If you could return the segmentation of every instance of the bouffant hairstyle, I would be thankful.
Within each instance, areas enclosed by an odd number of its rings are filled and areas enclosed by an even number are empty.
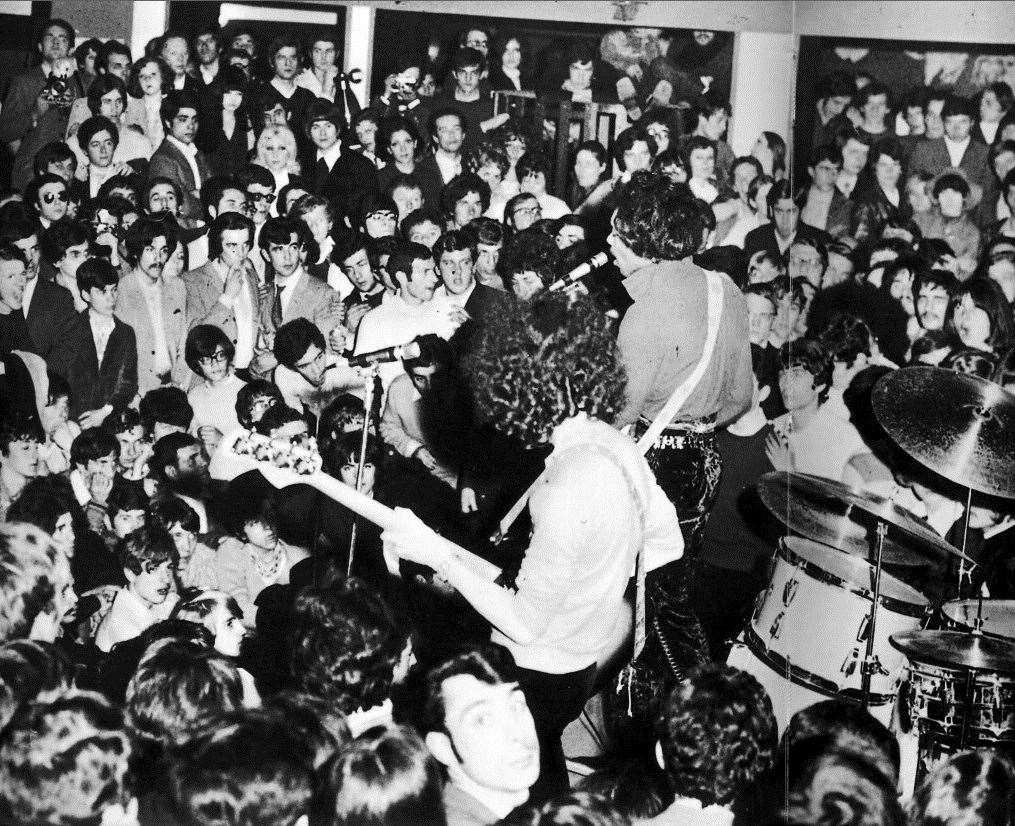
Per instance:
[[[191,641],[171,639],[157,641],[145,653],[127,687],[125,710],[126,721],[136,734],[167,746],[178,746],[208,731],[217,715],[241,709],[243,705],[243,685],[238,669],[227,657]]]
[[[220,347],[231,364],[235,354],[235,347],[232,342],[220,327],[210,324],[200,324],[193,327],[187,335],[185,343],[185,360],[188,366],[196,375],[204,377],[204,371],[201,365],[202,359],[213,357]]]
[[[825,349],[818,341],[810,339],[801,339],[796,341],[785,343],[780,349],[780,369],[789,370],[795,367],[801,367],[812,375],[815,386],[824,385],[829,385],[831,381],[832,365],[828,354]]]
[[[581,412],[610,424],[625,404],[626,374],[620,360],[616,341],[603,314],[587,299],[581,298],[572,301],[560,294],[543,294],[530,303],[506,302],[503,310],[484,324],[467,364],[478,414],[506,433],[532,446],[546,441],[557,424]]]
[[[24,523],[0,523],[0,642],[28,637],[36,617],[50,610],[56,594],[54,563],[54,552],[48,536],[35,526]]]
[[[350,579],[330,589],[308,588],[296,597],[288,638],[290,667],[296,687],[305,692],[328,700],[345,714],[379,705],[389,697],[395,668],[407,644],[407,636],[396,624],[382,600],[362,581]]]
[[[483,211],[484,213],[489,207],[491,194],[489,185],[474,172],[464,172],[452,178],[442,189],[439,198],[439,207],[443,215],[452,218],[457,203],[469,194],[474,192],[479,195]]]
[[[150,523],[134,531],[119,541],[116,548],[116,554],[122,568],[129,570],[136,575],[146,572],[152,572],[167,562],[172,562],[176,555],[175,546],[167,531],[157,524]]]
[[[382,826],[386,824],[422,823],[440,825],[446,822],[441,792],[441,775],[438,765],[417,733],[408,725],[370,728],[345,748],[326,770],[322,790],[311,814],[310,823],[314,826]]]
[[[987,315],[990,325],[990,334],[985,343],[995,352],[1004,353],[1015,343],[1015,323],[1010,306],[1000,285],[992,279],[970,279],[961,285],[952,297],[953,308],[951,316],[954,325],[954,307],[968,294],[973,304]]]
[[[617,211],[613,220],[614,231],[635,254],[653,260],[680,260],[698,249],[705,231],[703,218],[688,190],[675,185],[663,174],[637,171],[622,190]]]
[[[684,681],[670,693],[660,717],[658,734],[665,769],[672,781],[677,794],[699,800],[703,806],[730,804],[772,767],[777,741],[777,728],[770,698],[754,676],[730,666],[707,664],[691,670]]]
[[[128,778],[131,742],[124,728],[121,711],[97,693],[71,690],[51,702],[29,705],[17,714],[6,731],[0,749],[0,820],[6,823],[42,823],[64,826],[99,823],[105,810],[116,805],[126,806],[129,799]]]
[[[293,690],[286,689],[264,699],[263,708],[282,714],[299,742],[308,746],[312,750],[314,770],[319,770],[343,747],[352,739],[351,731],[344,715],[333,708],[323,699]]]
[[[846,314],[839,314],[833,318],[827,327],[820,333],[819,340],[832,364],[838,362],[851,367],[859,355],[871,356],[874,343],[874,337],[867,323],[857,316]]]
[[[512,275],[524,272],[535,272],[547,287],[556,278],[561,268],[562,253],[554,240],[536,228],[529,228],[513,236],[501,252],[498,263],[498,269],[509,287]]]
[[[909,810],[911,822],[923,826],[943,826],[957,822],[968,823],[997,824],[1010,823],[1015,815],[1015,769],[1006,757],[986,749],[978,749],[951,756],[943,762],[927,777],[913,795]]]
[[[6,522],[23,522],[33,525],[50,534],[54,532],[58,521],[64,515],[69,513],[73,516],[79,509],[69,490],[65,490],[66,482],[59,476],[35,477],[26,484],[21,493],[8,509],[6,517]]]
[[[128,263],[136,265],[146,247],[151,246],[156,238],[161,237],[165,238],[165,247],[170,252],[175,249],[178,240],[179,228],[175,220],[165,212],[157,215],[148,215],[138,218],[127,231],[124,238],[124,245],[127,251]]]

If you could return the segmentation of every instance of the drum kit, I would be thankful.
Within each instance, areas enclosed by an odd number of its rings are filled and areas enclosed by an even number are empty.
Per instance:
[[[819,477],[785,472],[767,473],[758,483],[759,498],[787,530],[773,558],[769,586],[758,595],[754,611],[727,662],[754,674],[770,693],[781,728],[795,712],[819,700],[834,697],[853,698],[886,724],[894,719],[902,731],[912,729],[918,737],[917,779],[944,756],[969,747],[1015,748],[1015,600],[968,599],[945,602],[936,613],[925,596],[905,581],[910,571],[955,560],[963,577],[975,563],[965,552],[974,492],[1015,500],[1015,397],[990,381],[933,367],[910,367],[884,375],[873,390],[873,412],[889,438],[913,460],[966,490],[965,524],[960,549],[946,542],[924,522],[886,498]]]

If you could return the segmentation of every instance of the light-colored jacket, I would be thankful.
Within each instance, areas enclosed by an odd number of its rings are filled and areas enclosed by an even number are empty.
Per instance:
[[[118,297],[115,309],[115,315],[134,329],[137,345],[138,392],[141,396],[162,384],[155,370],[154,327],[141,288],[141,276],[136,271],[128,274],[120,280]],[[173,277],[162,280],[162,310],[172,383],[185,389],[190,386],[193,376],[184,359],[184,348],[188,329],[186,321],[186,290],[181,279]]]

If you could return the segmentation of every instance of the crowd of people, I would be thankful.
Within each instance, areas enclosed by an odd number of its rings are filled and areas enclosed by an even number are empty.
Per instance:
[[[335,40],[257,42],[247,31],[166,32],[137,56],[117,40],[77,42],[73,25],[52,18],[37,41],[41,63],[10,78],[0,120],[10,177],[0,203],[0,816],[8,824],[780,824],[1009,824],[1015,814],[1015,767],[988,748],[950,755],[902,803],[896,735],[849,699],[826,699],[781,722],[757,678],[724,662],[766,582],[777,529],[756,498],[757,481],[772,469],[806,473],[886,495],[947,538],[963,534],[965,493],[902,456],[873,419],[870,391],[883,374],[910,364],[932,364],[1015,387],[1015,112],[1011,88],[995,82],[974,101],[929,88],[893,102],[877,79],[834,74],[821,81],[807,181],[792,181],[784,138],[764,131],[749,155],[736,157],[725,139],[731,114],[723,82],[663,57],[602,87],[599,55],[576,43],[558,90],[578,103],[617,93],[632,123],[611,144],[572,142],[568,169],[555,168],[550,131],[493,107],[492,91],[529,88],[522,38],[467,29],[442,65],[406,50],[381,92],[362,110],[344,93]],[[275,487],[272,472],[237,465],[237,444],[254,432],[279,456],[319,454],[322,473],[391,508],[383,529],[310,483]],[[967,589],[1013,599],[1010,502],[974,498],[964,542],[977,563]],[[947,559],[912,583],[937,601],[958,596]],[[579,718],[598,736],[594,755],[573,731]],[[717,33],[694,32],[694,48],[706,55]]]

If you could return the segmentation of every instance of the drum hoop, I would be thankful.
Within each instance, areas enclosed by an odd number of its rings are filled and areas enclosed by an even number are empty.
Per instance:
[[[837,685],[831,681],[797,666],[778,653],[766,647],[764,643],[752,626],[748,625],[744,633],[744,642],[750,651],[780,676],[786,678],[788,672],[790,682],[805,687],[830,698],[836,698],[844,696],[853,697],[853,692],[841,692]],[[879,706],[895,701],[896,691],[889,694],[870,693],[870,704]]]
[[[873,602],[873,589],[839,577],[793,551],[786,543],[782,542],[779,547],[778,555],[791,566],[806,573],[811,579],[855,595],[868,602]],[[881,607],[893,613],[919,619],[925,616],[929,608],[929,604],[910,603],[882,593],[879,600]],[[847,554],[836,549],[829,547],[830,552]]]

